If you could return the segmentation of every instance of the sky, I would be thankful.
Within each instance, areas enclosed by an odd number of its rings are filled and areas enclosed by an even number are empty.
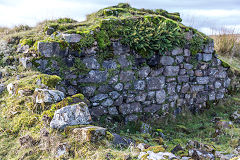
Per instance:
[[[39,22],[48,19],[53,19],[67,17],[80,21],[84,20],[86,15],[108,6],[116,5],[121,2],[128,3],[133,7],[137,8],[158,9],[164,9],[170,12],[179,12],[183,20],[183,24],[196,28],[201,31],[207,34],[214,34],[226,29],[232,32],[240,33],[240,0],[0,0],[0,26],[8,27],[12,27],[16,25],[22,24],[26,24],[32,26],[36,25]]]

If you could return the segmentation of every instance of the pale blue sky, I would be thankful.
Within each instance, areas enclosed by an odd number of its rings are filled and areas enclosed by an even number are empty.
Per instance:
[[[238,32],[240,32],[240,0],[197,0],[199,1],[191,0],[120,0],[52,0],[0,0],[0,26],[6,26],[11,27],[15,25],[22,24],[27,24],[33,26],[38,22],[47,19],[53,19],[63,17],[70,17],[80,21],[85,19],[85,15],[98,10],[105,7],[118,4],[120,2],[125,2],[130,3],[133,7],[140,8],[144,8],[155,9],[159,8],[164,9],[170,12],[180,12],[184,24],[197,28],[207,34],[211,34],[214,29],[218,30],[223,27],[234,28]]]

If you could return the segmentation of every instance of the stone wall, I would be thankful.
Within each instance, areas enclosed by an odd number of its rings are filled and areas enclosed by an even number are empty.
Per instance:
[[[188,109],[193,112],[199,112],[205,108],[206,102],[223,99],[231,80],[227,77],[227,69],[222,66],[220,60],[215,57],[213,43],[204,46],[203,53],[197,53],[195,56],[190,53],[189,47],[183,48],[177,48],[170,52],[163,53],[160,55],[155,55],[150,58],[142,58],[134,51],[127,46],[123,46],[119,41],[112,41],[112,50],[110,55],[106,58],[101,58],[98,54],[97,50],[97,45],[88,49],[83,49],[81,53],[76,52],[68,49],[61,50],[58,44],[42,42],[39,43],[39,50],[46,58],[39,59],[34,62],[36,67],[46,73],[60,75],[65,78],[57,88],[70,96],[79,92],[83,93],[91,102],[90,110],[92,117],[98,117],[106,115],[122,115],[126,121],[135,121],[141,114],[148,113],[154,114],[160,112],[173,111],[174,114],[178,114],[183,110]],[[79,58],[85,69],[83,74],[71,69]],[[63,63],[69,68],[62,73],[60,73]],[[57,57],[61,59],[61,64],[57,59]]]

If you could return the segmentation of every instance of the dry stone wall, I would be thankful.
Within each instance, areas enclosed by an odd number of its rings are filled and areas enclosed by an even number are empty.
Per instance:
[[[222,66],[221,62],[214,54],[214,47],[212,42],[204,47],[203,52],[192,55],[188,47],[184,48],[177,48],[170,52],[163,53],[160,55],[155,55],[150,58],[142,58],[134,51],[127,46],[122,45],[119,41],[112,41],[112,56],[102,60],[97,53],[97,45],[89,49],[85,49],[80,53],[72,51],[68,49],[63,50],[55,43],[51,43],[39,42],[39,52],[48,57],[34,61],[37,65],[38,69],[50,74],[58,74],[62,67],[60,63],[52,57],[61,57],[64,63],[69,69],[63,74],[65,80],[57,88],[70,96],[79,92],[83,93],[91,102],[90,110],[92,117],[99,117],[107,115],[120,115],[124,117],[126,121],[134,121],[138,119],[140,115],[147,113],[155,114],[162,112],[172,111],[175,115],[187,109],[193,112],[198,112],[204,109],[208,101],[215,101],[223,98],[230,83],[227,73],[227,69]],[[78,59],[88,71],[83,74],[79,74],[75,71],[71,72],[70,69]]]

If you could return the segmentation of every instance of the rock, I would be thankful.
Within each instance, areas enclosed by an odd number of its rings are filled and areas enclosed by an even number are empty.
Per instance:
[[[212,54],[203,54],[203,61],[207,62],[212,60]]]
[[[108,107],[108,111],[110,115],[118,115],[118,111],[116,107],[110,107],[109,109]]]
[[[181,48],[177,48],[172,51],[172,55],[175,56],[183,53],[183,49]]]
[[[67,89],[68,96],[69,95],[73,95],[77,94],[77,89],[75,87],[71,86],[70,85]]]
[[[111,60],[107,61],[104,61],[102,64],[103,67],[107,69],[116,69],[117,67],[117,63],[115,61]]]
[[[149,74],[151,70],[150,67],[147,66],[145,67],[140,68],[138,72],[138,76],[141,78],[146,78]]]
[[[208,84],[209,82],[209,77],[197,77],[196,80],[198,84]]]
[[[135,98],[135,101],[140,102],[144,102],[146,100],[147,94],[147,93],[140,92]]]
[[[190,79],[189,76],[178,76],[178,83],[189,82]]]
[[[0,94],[2,94],[2,93],[6,88],[4,84],[0,84]]]
[[[165,102],[166,96],[166,92],[163,90],[159,90],[161,91],[156,91],[156,100],[158,104],[161,104]]]
[[[121,68],[125,68],[132,64],[130,61],[129,62],[125,56],[121,56],[117,59],[119,64],[120,64]]]
[[[11,83],[7,85],[7,90],[10,95],[14,95],[17,89],[16,86],[18,85]]]
[[[121,71],[120,74],[120,82],[127,82],[133,80],[134,80],[135,76],[134,78],[134,72],[132,71]]]
[[[174,58],[173,58],[170,56],[162,56],[160,59],[160,63],[163,65],[172,65],[174,62]]]
[[[143,123],[142,122],[141,127],[140,129],[141,133],[146,134],[150,134],[152,130],[152,128],[149,124]]]
[[[214,42],[209,43],[207,46],[206,44],[203,51],[206,53],[208,53],[212,54],[214,51]]]
[[[41,89],[37,88],[35,90],[36,99],[36,103],[40,103],[38,104],[45,103],[55,103],[60,101],[64,99],[65,97],[64,93],[60,91],[56,90]]]
[[[152,58],[147,59],[147,64],[151,67],[157,67],[160,61],[160,59],[159,55],[156,55],[156,54],[151,57]]]
[[[76,43],[80,41],[81,39],[81,35],[79,34],[62,34],[63,38],[63,40],[64,38],[66,42],[67,41],[69,43]]]
[[[161,109],[162,108],[161,105],[153,104],[151,105],[150,105],[144,108],[144,112],[155,113]]]
[[[55,29],[51,27],[48,27],[45,33],[47,34],[45,35],[52,35],[55,31]]]
[[[127,98],[126,100],[126,104],[127,103],[135,102],[135,95],[133,94],[128,94],[126,98]]]
[[[56,149],[56,153],[55,157],[57,158],[66,154],[67,153],[67,149],[70,147],[66,144],[68,143],[65,143],[58,145]]]
[[[33,94],[33,92],[32,91],[27,89],[23,90],[22,89],[17,91],[19,92],[17,94],[21,96],[29,96]]]
[[[113,103],[112,99],[107,99],[101,103],[102,106],[107,107],[114,105],[113,104]]]
[[[123,96],[120,95],[119,98],[116,99],[114,103],[114,105],[119,106],[123,103]]]
[[[215,148],[214,146],[210,146],[206,144],[200,143],[196,141],[191,141],[192,140],[188,141],[188,142],[186,146],[187,149],[189,149],[189,151],[192,150],[189,155],[192,156],[194,150],[197,150],[195,149],[210,153],[211,154],[215,153]]]
[[[129,52],[130,52],[130,47],[125,45],[123,45],[118,41],[112,43],[113,47],[113,51],[115,55],[120,55],[125,54]]]
[[[96,126],[86,126],[88,127],[78,128],[73,129],[72,133],[73,133],[75,138],[79,140],[81,142],[97,142],[97,141],[101,140],[106,137],[106,130],[108,129]]]
[[[84,102],[80,102],[80,103],[67,106],[64,107],[55,111],[54,116],[51,122],[50,123],[50,127],[56,129],[63,129],[67,126],[78,125],[83,125],[91,123],[92,119],[88,109],[88,107]]]
[[[127,116],[126,115],[125,120],[126,125],[128,122],[136,122],[138,120],[138,116],[133,114]]]
[[[184,66],[185,69],[190,70],[194,67],[193,66],[192,64],[185,63]]]
[[[19,44],[17,47],[17,51],[15,52],[20,53],[28,53],[29,49],[29,45],[23,45]]]
[[[180,151],[184,151],[184,150],[180,144],[178,144],[178,145],[174,147],[171,151],[171,153],[175,154]]]
[[[156,70],[151,70],[150,77],[156,77],[162,74],[164,69],[163,67],[161,68],[160,68]]]
[[[56,42],[38,42],[38,50],[41,54],[43,56],[47,57],[51,57],[55,55],[59,55],[60,53],[60,47],[58,43]]]
[[[188,57],[189,55],[190,57],[191,53],[189,49],[184,49],[184,56]]]
[[[122,83],[119,83],[115,85],[114,88],[115,89],[118,91],[122,91],[124,86],[123,85]]]
[[[136,102],[134,103],[126,104],[126,103],[121,105],[119,108],[119,110],[122,114],[127,115],[125,114],[137,113],[142,112],[142,107],[140,103]]]
[[[92,116],[96,117],[100,117],[100,116],[108,114],[108,109],[107,108],[102,106],[97,106],[99,107],[94,107],[90,109],[90,112]]]
[[[96,86],[87,86],[82,88],[82,93],[86,96],[88,97],[93,96],[96,90]]]
[[[120,135],[113,133],[112,136],[113,134],[113,139],[112,143],[116,146],[123,147],[127,147],[131,145],[132,144],[134,144],[134,141],[130,139],[125,137],[121,137]]]
[[[84,58],[82,62],[83,62],[88,69],[99,69],[100,67],[100,65],[97,60],[93,57],[87,57],[89,58]]]
[[[184,57],[182,56],[176,56],[176,59],[175,60],[177,64],[183,63],[184,59]]]
[[[88,76],[87,82],[94,83],[98,83],[105,82],[107,79],[108,73],[105,71],[91,70],[88,75]]]
[[[215,158],[214,154],[204,151],[195,149],[191,150],[189,150],[189,154],[191,157],[192,158],[198,160],[206,160],[204,159],[209,160],[215,160]]]
[[[113,99],[117,99],[120,95],[117,91],[113,91],[109,93],[110,97]]]
[[[166,66],[164,71],[164,75],[167,76],[177,76],[179,72],[179,66]]]
[[[197,53],[196,58],[198,61],[202,61],[203,59],[203,54],[201,53]]]
[[[113,84],[118,82],[118,77],[120,76],[116,75],[112,77],[111,77],[109,81],[108,80],[108,84]]]
[[[112,91],[112,87],[109,85],[103,85],[99,86],[99,87],[97,91],[100,93],[110,93],[108,92]]]
[[[134,85],[134,89],[139,90],[144,90],[146,86],[146,84],[144,80],[139,80],[135,82]]]
[[[191,85],[191,92],[195,92],[204,91],[204,86],[202,85]]]
[[[216,128],[221,130],[224,129],[228,129],[232,128],[233,124],[232,122],[228,121],[217,121],[216,124]]]
[[[161,76],[162,77],[148,77],[146,78],[147,84],[147,89],[150,90],[156,90],[164,88],[165,82],[165,77]]]
[[[98,94],[96,95],[92,98],[89,100],[92,102],[99,102],[107,98],[109,96],[106,94]]]
[[[140,152],[139,157],[138,155],[138,159],[142,159],[140,160],[144,159],[155,160],[172,159],[177,159],[177,157],[173,154],[169,152],[161,152],[155,153],[152,151],[148,151],[146,152]]]
[[[232,114],[230,118],[236,123],[239,123],[240,125],[240,110],[235,111],[233,114]]]
[[[137,148],[141,150],[142,151],[143,151],[149,147],[150,146],[144,143],[139,143],[137,146]]]

